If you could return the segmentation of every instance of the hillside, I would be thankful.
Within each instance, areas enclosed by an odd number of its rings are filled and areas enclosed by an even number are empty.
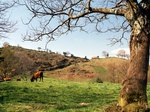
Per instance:
[[[12,77],[9,75],[16,75],[25,74],[29,72],[27,71],[31,72],[32,75],[35,71],[39,70],[46,71],[50,71],[58,69],[64,68],[73,64],[75,64],[81,62],[85,62],[89,61],[88,59],[84,58],[77,57],[72,55],[73,56],[65,56],[58,53],[52,52],[43,51],[39,51],[35,50],[27,49],[17,46],[12,46],[8,45],[10,46],[2,47],[0,52],[1,56],[0,56],[2,59],[4,58],[1,63],[0,70],[5,76],[1,76],[2,78],[5,77]],[[22,72],[27,72],[25,73],[20,73]],[[7,70],[9,67],[9,71]],[[11,73],[13,70],[13,74]]]
[[[70,56],[61,55],[61,54],[53,52],[39,51],[35,50],[27,49],[17,46],[9,46],[10,51],[12,51],[14,56],[15,56],[19,59],[14,63],[8,62],[13,65],[12,66],[8,66],[5,71],[3,71],[1,70],[5,69],[0,66],[1,74],[4,72],[6,73],[5,76],[0,75],[1,79],[4,77],[11,77],[15,75],[19,76],[22,75],[27,79],[30,74],[31,77],[35,71],[40,70],[44,71],[44,76],[47,77],[55,78],[59,79],[75,81],[81,81],[100,82],[98,83],[107,82],[120,83],[126,74],[128,68],[129,62],[128,60],[119,58],[112,57],[106,58],[91,59],[91,60],[84,58],[77,57],[72,55]],[[6,50],[6,48],[1,48],[1,52]],[[10,71],[6,71],[9,67]],[[148,80],[150,81],[150,74]],[[12,57],[12,54],[9,56]],[[3,58],[5,59],[6,58],[7,56]],[[14,71],[13,72],[13,73],[10,72]],[[28,74],[28,76],[25,75]],[[7,59],[9,62],[8,58]]]
[[[72,64],[75,63],[88,61],[88,59],[86,59],[78,57],[69,57],[53,52],[39,51],[30,49],[26,49],[21,47],[10,46],[11,50],[13,50],[16,54],[16,52],[20,52],[20,54],[27,55],[27,57],[31,59],[33,62],[34,60],[34,62],[36,66],[37,67],[43,70],[44,71],[54,70],[56,69],[63,68]]]
[[[89,61],[85,63],[80,62],[80,63],[73,64],[62,69],[59,69],[47,72],[44,74],[48,77],[54,78],[67,80],[80,81],[92,81],[101,82],[105,81],[114,82],[121,82],[122,79],[125,74],[126,74],[128,66],[128,60],[117,58],[101,58],[97,59],[92,59]]]

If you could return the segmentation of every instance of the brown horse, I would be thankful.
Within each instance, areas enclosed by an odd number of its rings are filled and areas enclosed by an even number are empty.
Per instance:
[[[43,82],[43,72],[41,71],[39,71],[35,73],[34,74],[31,78],[31,80],[30,78],[31,82],[34,82],[35,79],[37,83],[37,78],[40,78],[40,82],[42,80]]]

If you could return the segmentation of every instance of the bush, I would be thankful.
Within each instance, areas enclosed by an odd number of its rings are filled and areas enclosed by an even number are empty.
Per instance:
[[[97,83],[103,83],[103,82],[100,77],[97,77],[96,80]]]

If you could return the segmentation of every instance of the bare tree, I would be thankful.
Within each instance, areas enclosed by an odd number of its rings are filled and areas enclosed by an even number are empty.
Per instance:
[[[150,7],[150,0],[141,0],[139,3],[138,0],[25,0],[24,4],[33,15],[28,23],[29,25],[35,19],[40,20],[39,27],[29,27],[35,32],[26,32],[30,36],[25,36],[25,39],[35,41],[40,40],[44,37],[48,37],[49,41],[54,40],[58,36],[77,30],[85,31],[86,32],[91,30],[95,30],[99,32],[115,31],[118,32],[122,31],[122,34],[120,38],[113,38],[111,39],[113,43],[119,42],[123,39],[125,39],[125,33],[131,31],[130,40],[130,62],[128,71],[124,80],[122,83],[122,87],[118,104],[118,108],[123,108],[119,111],[137,111],[139,110],[146,111],[148,103],[146,92],[147,88],[147,79],[149,59],[149,54],[150,22],[150,13],[149,15]],[[106,30],[105,24],[109,23],[110,23]],[[92,26],[92,25],[96,27],[91,27],[93,29],[88,29],[88,26]],[[113,24],[115,19],[117,24]]]
[[[27,81],[28,77],[28,75],[32,74],[33,71],[35,71],[35,67],[33,66],[35,66],[34,61],[27,56],[28,55],[24,53],[17,51],[19,52],[15,52],[14,55],[17,59],[17,63],[14,65],[16,66],[15,71],[14,70],[15,75],[19,75],[22,79]],[[29,73],[30,70],[31,73]]]
[[[102,54],[105,58],[109,57],[109,53],[105,51],[103,51]]]
[[[126,56],[126,54],[125,50],[122,49],[118,51],[117,55],[118,57],[121,56],[122,58]]]
[[[4,35],[7,33],[11,33],[15,31],[16,29],[14,27],[16,23],[17,22],[14,22],[10,21],[8,16],[7,13],[8,12],[10,8],[14,7],[15,3],[15,1],[12,2],[8,1],[10,2],[2,0],[0,2],[0,38],[4,38],[8,36]]]
[[[117,70],[118,69],[119,74],[121,74],[120,78],[121,76],[122,78],[126,76],[129,65],[129,62],[128,61],[124,61],[126,62],[122,62],[119,66],[118,64]]]
[[[117,65],[113,62],[114,63],[109,63],[107,64],[107,68],[109,72],[109,76],[110,82],[115,83],[117,83],[118,77]]]

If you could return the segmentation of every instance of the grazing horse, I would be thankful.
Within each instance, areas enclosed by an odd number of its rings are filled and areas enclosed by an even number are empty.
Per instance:
[[[43,82],[43,72],[41,71],[39,71],[35,73],[34,74],[31,78],[31,80],[30,78],[31,82],[34,82],[35,79],[37,83],[37,78],[40,78],[40,82],[42,80]]]

